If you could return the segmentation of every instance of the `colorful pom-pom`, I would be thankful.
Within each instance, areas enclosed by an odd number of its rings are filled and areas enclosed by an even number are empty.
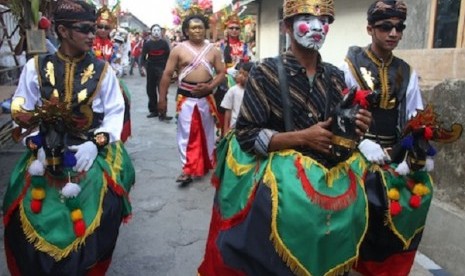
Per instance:
[[[404,137],[401,142],[401,145],[403,149],[412,150],[413,148],[413,143],[414,139],[412,135],[407,135],[409,136]]]
[[[63,166],[67,168],[71,168],[75,166],[77,162],[76,158],[74,153],[70,151],[65,151],[63,155]]]
[[[31,141],[38,147],[36,148],[41,148],[43,144],[42,142],[43,140],[42,135],[39,134],[31,137]]]
[[[431,140],[433,137],[433,131],[431,127],[425,127],[424,131],[423,135],[424,133],[424,138],[427,140]]]
[[[75,209],[75,210],[71,212],[71,218],[73,222],[75,222],[79,220],[82,220],[83,219],[83,215],[81,210],[79,209]]]
[[[43,200],[45,198],[46,194],[45,190],[42,188],[33,188],[31,192],[32,199],[39,200]]]
[[[43,176],[45,173],[45,167],[43,163],[36,159],[37,160],[32,161],[28,168],[28,171],[31,176]]]
[[[421,203],[421,196],[416,195],[412,195],[409,201],[409,203],[412,208],[416,208],[420,207]]]
[[[62,195],[67,198],[75,198],[80,193],[81,189],[81,188],[78,184],[71,182],[69,182],[62,188],[61,193]]]
[[[391,216],[396,216],[402,212],[402,207],[398,201],[391,201],[390,208],[390,212]]]
[[[426,154],[429,156],[431,156],[431,157],[436,155],[437,151],[436,150],[433,146],[430,146],[428,149]]]
[[[417,185],[416,183],[412,190],[412,193],[415,195],[421,196],[425,195],[425,185],[421,183],[417,183]]]
[[[86,230],[86,226],[84,220],[78,220],[74,222],[74,230],[75,234],[77,237],[81,237],[84,236]]]
[[[395,170],[395,172],[399,174],[400,175],[406,175],[410,173],[410,169],[406,161],[405,160],[403,161],[399,164]]]
[[[33,199],[31,202],[31,209],[33,213],[37,213],[36,214],[41,212],[42,205],[42,201],[41,200],[37,200]]]
[[[399,189],[394,188],[390,188],[392,189],[389,189],[388,194],[388,198],[392,200],[396,200],[396,201],[400,199],[400,194],[398,190]]]
[[[49,29],[51,25],[51,21],[47,18],[44,16],[42,16],[39,21],[38,24],[39,29],[45,30]]]

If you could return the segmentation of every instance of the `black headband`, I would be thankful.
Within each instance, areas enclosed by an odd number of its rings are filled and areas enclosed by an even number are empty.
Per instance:
[[[95,8],[91,5],[83,1],[78,0],[80,1],[63,0],[57,8],[54,14],[54,20],[56,25],[60,24],[67,25],[71,24],[75,22],[85,21],[96,22],[96,13]]]
[[[402,1],[392,0],[380,0],[374,2],[369,8],[367,12],[367,20],[370,25],[378,21],[391,18],[396,17],[405,22],[407,15],[407,8],[406,4]]]

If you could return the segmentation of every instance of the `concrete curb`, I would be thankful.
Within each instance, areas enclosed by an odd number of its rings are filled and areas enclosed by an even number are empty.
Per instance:
[[[457,208],[443,202],[434,199],[430,208],[422,241],[419,250],[437,262],[434,265],[430,263],[423,265],[435,275],[465,275],[465,241],[464,237],[465,221],[465,212]]]
[[[449,276],[450,274],[448,273],[441,267],[432,260],[430,259],[425,255],[419,252],[417,252],[415,260],[415,262],[419,264],[425,269],[429,271],[432,275],[437,276]]]

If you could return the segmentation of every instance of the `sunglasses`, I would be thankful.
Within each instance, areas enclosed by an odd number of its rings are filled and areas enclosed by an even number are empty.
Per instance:
[[[97,27],[98,29],[102,29],[109,30],[111,29],[111,26],[107,25],[98,24]]]
[[[403,23],[399,23],[395,25],[389,22],[385,22],[377,25],[374,25],[373,27],[378,29],[383,32],[389,32],[394,28],[395,28],[397,32],[401,33],[406,27],[407,26]]]
[[[240,30],[240,27],[230,27],[227,29],[234,30]]]
[[[78,32],[85,34],[91,33],[95,34],[96,32],[96,30],[95,25],[91,24],[83,24],[79,25],[72,25],[71,28],[72,29]]]

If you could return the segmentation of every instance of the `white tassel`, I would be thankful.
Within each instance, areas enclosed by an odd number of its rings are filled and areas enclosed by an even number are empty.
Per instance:
[[[81,191],[81,187],[77,184],[75,183],[69,182],[62,188],[61,193],[62,195],[67,198],[73,198],[77,196],[80,192]]]
[[[403,162],[399,164],[395,170],[395,172],[396,172],[401,175],[407,175],[410,171],[410,169],[406,161],[404,160]]]
[[[47,164],[45,151],[44,150],[42,146],[38,151],[37,154],[37,159],[46,166]]]
[[[428,172],[430,172],[434,170],[434,159],[432,157],[428,157],[427,156],[425,165],[424,169]]]
[[[29,174],[33,176],[43,176],[45,173],[45,167],[43,164],[43,163],[36,159],[37,160],[32,161],[28,169]]]

